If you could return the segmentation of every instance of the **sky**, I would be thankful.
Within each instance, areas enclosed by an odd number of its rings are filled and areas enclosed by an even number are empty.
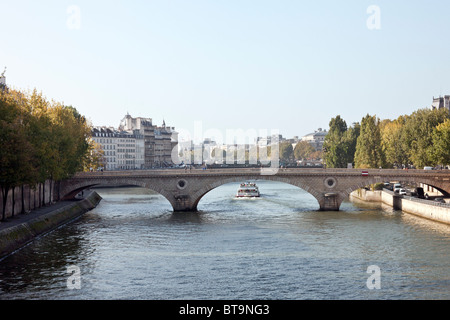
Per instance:
[[[279,131],[284,137],[303,136],[320,128],[328,129],[330,119],[339,115],[350,125],[368,114],[384,119],[393,119],[431,105],[433,96],[450,94],[450,46],[449,1],[320,0],[316,1],[275,0],[208,0],[100,1],[60,0],[50,1],[0,0],[0,73],[6,67],[6,83],[17,90],[39,90],[49,99],[73,106],[96,126],[118,126],[124,115],[152,118],[154,124],[161,125],[163,121],[177,130],[192,133],[200,127],[203,135],[214,131],[226,134],[227,130]]]

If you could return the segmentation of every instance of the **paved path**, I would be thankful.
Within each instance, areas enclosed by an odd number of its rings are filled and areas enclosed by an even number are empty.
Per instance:
[[[17,212],[14,217],[7,218],[6,221],[0,222],[0,231],[4,230],[8,228],[16,226],[29,221],[40,216],[61,208],[78,200],[71,201],[61,201],[54,204],[32,210],[31,212],[23,214]]]

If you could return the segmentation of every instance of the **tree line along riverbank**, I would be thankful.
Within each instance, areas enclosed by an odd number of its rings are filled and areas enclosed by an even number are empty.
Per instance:
[[[18,213],[25,213],[27,209],[25,202],[29,202],[27,210],[50,203],[55,199],[53,193],[55,183],[70,177],[77,172],[83,171],[95,161],[95,146],[91,138],[91,126],[86,119],[73,106],[67,106],[62,103],[49,100],[41,93],[36,90],[25,92],[1,86],[0,91],[0,162],[0,185],[1,193],[0,197],[2,205],[1,221]],[[32,207],[30,199],[25,199],[26,195],[31,199],[31,192],[36,205]],[[20,212],[15,211],[17,201],[21,203]],[[11,200],[9,213],[7,207],[9,196]]]
[[[381,120],[374,115],[367,115],[361,119],[361,123],[357,122],[350,126],[339,115],[331,119],[328,133],[324,140],[324,158],[327,168],[345,168],[350,164],[357,168],[413,168],[422,169],[426,166],[443,167],[450,165],[450,114],[447,109],[420,109],[409,115],[403,115],[394,120],[386,119]]]

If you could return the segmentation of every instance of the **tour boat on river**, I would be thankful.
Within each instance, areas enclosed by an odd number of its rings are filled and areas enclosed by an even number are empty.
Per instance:
[[[237,198],[249,198],[260,197],[260,194],[258,186],[254,183],[246,182],[248,183],[241,183],[239,187],[238,191],[236,195]]]

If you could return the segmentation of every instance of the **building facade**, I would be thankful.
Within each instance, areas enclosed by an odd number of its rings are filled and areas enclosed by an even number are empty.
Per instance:
[[[94,127],[92,130],[92,138],[96,143],[100,145],[104,153],[104,157],[105,167],[104,169],[111,170],[117,170],[117,132],[113,128],[107,127]]]
[[[122,120],[118,128],[108,127],[94,127],[92,131],[92,139],[101,146],[104,153],[105,165],[104,170],[129,170],[159,168],[169,167],[173,165],[172,156],[172,150],[177,147],[177,134],[174,127],[166,127],[164,122],[162,127],[152,125],[152,118],[134,118],[127,114]]]
[[[446,96],[436,98],[434,97],[433,96],[433,101],[431,107],[432,110],[440,109],[444,108],[450,111],[450,95],[444,95]]]
[[[142,136],[133,132],[120,131],[111,127],[94,127],[92,130],[92,139],[102,147],[105,165],[103,169],[108,170],[119,170],[142,169],[144,168],[144,154],[143,145],[144,141]]]
[[[154,154],[152,160],[154,166],[164,167],[173,165],[172,156],[172,151],[177,145],[177,139],[175,134],[174,128],[166,127],[164,122],[162,127],[156,127],[154,131],[154,148],[153,150]],[[178,154],[178,152],[175,153]]]
[[[127,114],[120,123],[119,130],[124,131],[131,132],[142,137],[143,141],[139,147],[143,149],[144,157],[144,169],[169,167],[173,165],[172,156],[172,150],[177,147],[178,141],[178,135],[174,127],[169,127],[165,125],[165,121],[164,120],[162,126],[153,125],[152,118],[144,118],[140,117],[134,118]]]
[[[127,114],[121,121],[119,127],[120,131],[134,132],[142,136],[143,140],[144,165],[145,170],[146,169],[154,167],[154,140],[155,142],[154,132],[155,126],[153,126],[151,118],[144,118],[140,117],[134,118]],[[142,142],[140,145],[142,146]]]
[[[301,141],[306,141],[317,151],[322,151],[325,138],[328,133],[326,130],[322,130],[320,127],[319,129],[312,133],[306,135],[301,138]]]

